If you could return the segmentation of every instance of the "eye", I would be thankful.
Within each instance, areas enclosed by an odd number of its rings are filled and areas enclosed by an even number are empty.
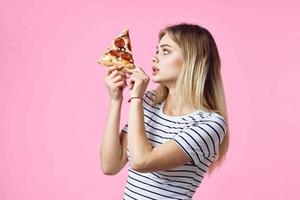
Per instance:
[[[165,49],[163,49],[164,55],[165,53],[165,52],[169,53],[169,51]],[[154,53],[158,54],[160,52],[158,50]]]
[[[163,52],[170,52],[168,50],[164,49],[163,48]]]

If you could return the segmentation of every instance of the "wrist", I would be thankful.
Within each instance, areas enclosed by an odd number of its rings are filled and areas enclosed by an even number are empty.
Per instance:
[[[113,104],[122,104],[123,98],[119,98],[121,99],[110,99],[110,103]]]
[[[142,102],[143,100],[143,98],[141,97],[135,96],[133,96],[129,98],[128,102],[131,102],[131,100],[137,100]]]

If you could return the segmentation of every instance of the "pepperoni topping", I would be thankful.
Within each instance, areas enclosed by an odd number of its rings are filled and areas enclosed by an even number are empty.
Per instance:
[[[117,38],[114,43],[116,47],[120,48],[125,46],[125,41],[121,38]]]
[[[120,58],[129,62],[133,61],[131,53],[127,52],[127,50],[125,46],[126,44],[129,51],[131,51],[131,46],[130,42],[126,43],[124,39],[125,38],[119,37],[115,39],[114,44],[117,48],[117,50],[111,50],[109,53],[113,56],[117,58],[122,57]],[[127,36],[129,35],[124,35]]]
[[[121,58],[125,60],[130,61],[132,59],[132,55],[131,54],[127,52],[123,52],[121,55]]]
[[[120,56],[120,51],[118,50],[111,50],[109,53],[113,56],[119,58]]]

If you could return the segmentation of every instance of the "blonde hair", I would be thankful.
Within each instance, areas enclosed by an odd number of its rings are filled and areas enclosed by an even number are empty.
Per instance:
[[[182,23],[180,24],[167,26],[159,32],[159,41],[167,33],[171,38],[181,49],[183,53],[183,65],[177,79],[175,90],[182,102],[188,103],[201,110],[209,112],[215,112],[223,116],[225,120],[227,129],[225,131],[225,135],[215,159],[208,169],[208,175],[211,175],[212,171],[218,166],[220,166],[223,162],[229,146],[229,136],[227,110],[225,96],[220,72],[221,62],[216,44],[212,36],[208,30],[198,25],[192,24]],[[167,87],[161,84],[159,84],[157,88],[154,90],[155,94],[153,97],[153,104],[155,105],[164,101],[167,97],[169,92]]]

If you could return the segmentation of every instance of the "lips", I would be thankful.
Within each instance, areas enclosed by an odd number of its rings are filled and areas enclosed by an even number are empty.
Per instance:
[[[155,67],[152,67],[153,72],[159,71],[159,69]]]

